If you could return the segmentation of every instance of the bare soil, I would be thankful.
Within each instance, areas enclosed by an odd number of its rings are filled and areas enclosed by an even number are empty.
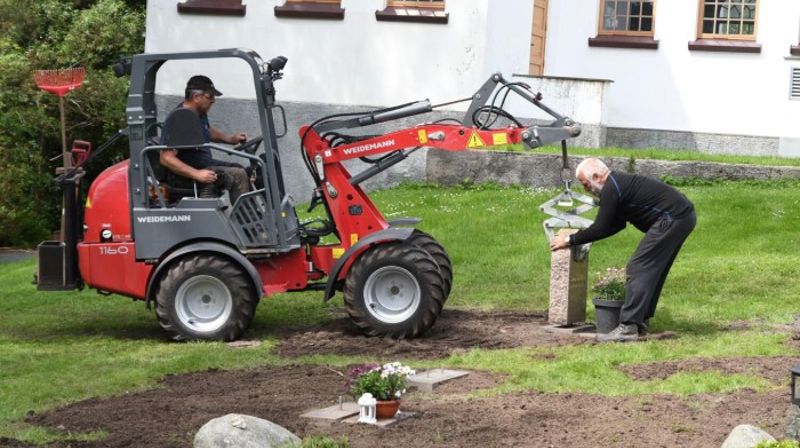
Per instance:
[[[108,431],[108,437],[98,442],[59,442],[50,448],[185,447],[191,446],[195,432],[208,420],[229,413],[240,413],[265,418],[283,426],[302,437],[310,435],[347,436],[351,447],[493,447],[498,446],[569,447],[702,447],[719,446],[734,426],[744,423],[755,424],[779,438],[783,433],[788,402],[788,370],[797,359],[777,357],[692,360],[620,367],[623,372],[638,380],[662,378],[681,370],[735,372],[760,376],[782,387],[765,393],[748,390],[727,394],[709,394],[686,397],[667,395],[615,397],[581,394],[510,393],[485,398],[474,392],[500,385],[506,378],[486,372],[475,372],[446,384],[433,393],[413,392],[404,396],[401,410],[418,414],[387,429],[299,418],[307,410],[333,405],[344,392],[346,369],[302,365],[234,371],[210,371],[164,377],[157,389],[102,399],[87,400],[27,418],[28,422],[66,432]],[[338,320],[315,328],[301,328],[285,331],[278,351],[285,356],[318,353],[369,354],[378,357],[393,355],[398,359],[443,357],[452,352],[478,346],[495,348],[504,347],[588,343],[584,338],[548,333],[542,315],[448,311],[427,338],[403,342],[369,339],[356,335]],[[0,446],[26,447],[16,441],[0,439]]]

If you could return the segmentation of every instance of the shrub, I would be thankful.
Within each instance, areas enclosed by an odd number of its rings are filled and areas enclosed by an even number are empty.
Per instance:
[[[0,0],[0,77],[0,158],[3,164],[0,179],[0,246],[35,244],[58,226],[61,194],[52,181],[55,168],[62,164],[61,158],[50,160],[61,154],[58,97],[38,90],[33,80],[33,70],[82,66],[87,70],[84,86],[66,96],[67,144],[77,138],[90,141],[99,146],[124,125],[124,108],[128,80],[115,78],[109,69],[120,53],[137,53],[143,51],[144,2],[113,0],[41,0],[34,2],[21,2],[14,0]],[[111,161],[113,153],[88,168],[85,185]]]

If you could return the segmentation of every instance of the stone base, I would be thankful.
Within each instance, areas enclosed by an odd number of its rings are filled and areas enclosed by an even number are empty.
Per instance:
[[[580,324],[570,326],[548,325],[543,327],[545,331],[556,334],[573,335],[579,336],[588,339],[595,339],[597,335],[593,324]],[[677,333],[670,331],[662,331],[664,332],[649,333],[645,336],[640,338],[639,340],[650,340],[669,339],[677,337]]]
[[[312,410],[301,415],[301,417],[307,418],[329,420],[340,420],[355,415],[359,413],[359,407],[357,403],[353,402],[345,402],[340,405],[335,405],[325,408]]]
[[[419,415],[415,412],[407,412],[399,411],[393,418],[385,419],[380,419],[372,426],[376,426],[382,428],[390,427],[398,422]],[[355,415],[342,421],[349,424],[357,424],[359,416]]]
[[[468,371],[441,369],[434,369],[423,372],[420,372],[407,378],[407,382],[409,386],[417,387],[417,390],[430,392],[434,390],[434,388],[445,382],[469,375]]]

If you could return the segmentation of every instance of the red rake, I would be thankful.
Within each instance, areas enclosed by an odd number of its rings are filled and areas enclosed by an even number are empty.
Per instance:
[[[67,156],[66,134],[65,129],[64,96],[69,92],[81,86],[84,79],[85,71],[83,68],[67,68],[69,69],[45,70],[36,70],[34,73],[34,79],[37,85],[40,89],[59,96],[59,101],[61,128],[62,150],[62,157],[65,170],[71,168],[72,162],[71,157]]]

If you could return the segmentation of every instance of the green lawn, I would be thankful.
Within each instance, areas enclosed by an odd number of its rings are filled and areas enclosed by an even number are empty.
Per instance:
[[[471,351],[429,364],[491,370],[508,374],[508,381],[493,393],[518,390],[592,392],[615,395],[659,392],[681,394],[727,391],[747,387],[762,390],[779,386],[751,376],[710,373],[677,374],[659,381],[634,381],[614,368],[619,365],[703,357],[798,355],[784,343],[790,335],[774,329],[773,324],[791,322],[799,313],[800,280],[796,274],[800,207],[799,182],[727,182],[681,187],[698,209],[698,225],[674,265],[652,326],[657,330],[671,329],[681,333],[678,339],[631,344]],[[263,300],[248,336],[266,342],[257,350],[235,350],[218,343],[173,343],[166,341],[152,312],[145,311],[143,303],[87,291],[77,293],[37,292],[30,282],[36,262],[26,261],[1,266],[0,280],[0,435],[42,443],[55,436],[21,422],[28,410],[39,411],[78,400],[153,387],[162,375],[215,368],[233,369],[287,362],[271,354],[274,328],[328,319],[330,304],[323,304],[320,293],[287,294]],[[535,310],[547,308],[549,253],[537,206],[554,195],[555,191],[498,187],[489,185],[443,188],[421,185],[407,185],[371,195],[389,219],[413,216],[424,218],[420,227],[435,236],[449,250],[456,273],[448,307]],[[631,227],[611,239],[595,244],[590,255],[592,274],[610,266],[623,266],[640,238],[640,233]],[[343,365],[359,359],[319,355],[301,362]],[[742,320],[753,324],[748,330],[725,330],[726,323]],[[339,296],[331,304],[340,307]],[[425,361],[413,365],[424,369]]]
[[[691,161],[742,164],[777,166],[790,166],[795,167],[800,166],[800,158],[792,158],[773,156],[756,156],[706,153],[698,151],[651,148],[636,149],[632,148],[592,148],[574,147],[569,149],[569,155],[575,155],[601,157],[622,157],[630,159],[653,159],[675,161]],[[561,154],[561,146],[545,146],[534,151],[556,154]],[[523,151],[522,147],[510,149],[514,151]]]

